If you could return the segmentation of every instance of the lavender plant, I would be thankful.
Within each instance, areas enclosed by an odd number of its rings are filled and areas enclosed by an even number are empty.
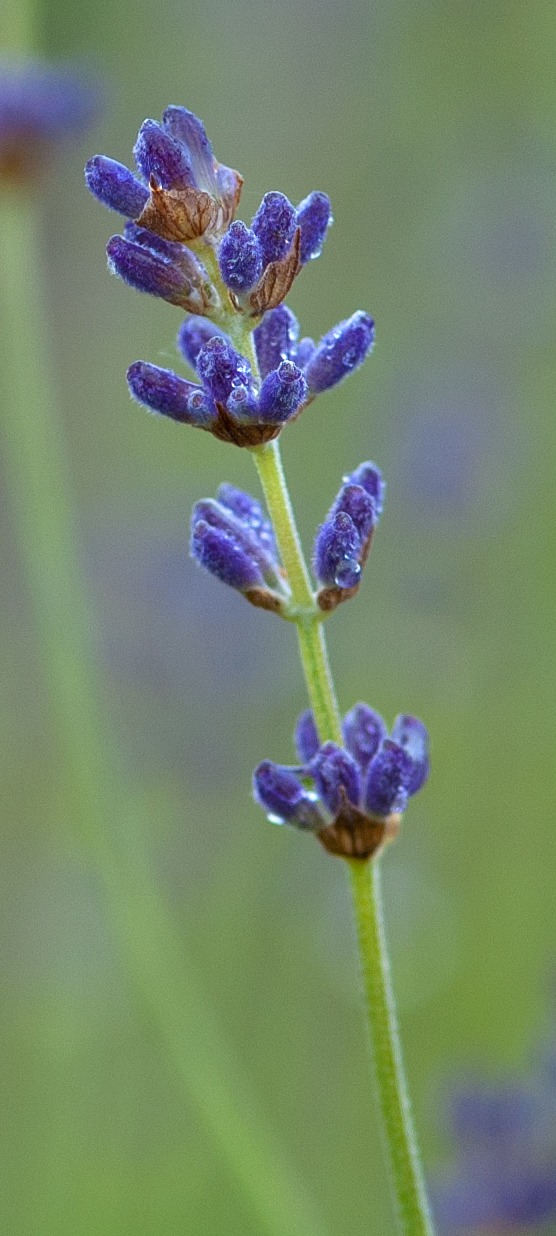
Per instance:
[[[379,863],[387,843],[397,835],[408,799],[420,789],[428,775],[428,735],[421,721],[408,715],[398,716],[390,733],[384,720],[365,703],[356,704],[341,721],[328,661],[323,628],[324,619],[357,592],[383,505],[384,483],[378,466],[366,461],[348,473],[316,537],[313,556],[314,586],[301,548],[280,458],[279,435],[318,397],[352,374],[370,353],[374,340],[374,320],[362,310],[336,325],[317,343],[300,335],[296,317],[284,302],[304,264],[320,255],[332,216],[328,196],[314,191],[296,207],[281,192],[267,192],[249,226],[236,218],[243,181],[238,172],[216,161],[201,121],[184,107],[169,106],[160,123],[149,119],[141,126],[134,150],[136,172],[100,154],[89,161],[85,171],[88,188],[102,203],[127,218],[123,234],[112,237],[107,246],[109,268],[131,286],[172,303],[188,314],[178,333],[178,346],[195,380],[139,359],[126,374],[132,397],[152,411],[251,452],[262,485],[267,511],[257,499],[226,482],[216,496],[197,503],[193,511],[191,553],[201,566],[255,605],[295,624],[311,707],[297,722],[296,738],[299,763],[288,768],[265,759],[254,772],[254,794],[272,821],[315,834],[326,851],[347,861],[353,893],[376,1078],[400,1228],[406,1236],[431,1236],[433,1230],[422,1178],[402,1061],[382,918]]]
[[[0,66],[0,381],[3,400],[3,449],[15,525],[35,614],[54,730],[59,742],[63,798],[71,825],[101,875],[109,918],[131,979],[154,1025],[187,1100],[193,1103],[230,1172],[244,1192],[267,1236],[281,1236],[286,1231],[323,1236],[327,1229],[294,1165],[288,1161],[250,1090],[249,1081],[221,1031],[153,879],[143,843],[148,821],[141,795],[119,764],[106,715],[91,642],[91,613],[79,566],[70,462],[58,413],[44,299],[40,217],[41,183],[69,138],[77,138],[98,110],[99,85],[65,66],[56,66],[24,54],[30,42],[30,10],[19,0],[7,14],[19,36],[12,39],[13,55]]]

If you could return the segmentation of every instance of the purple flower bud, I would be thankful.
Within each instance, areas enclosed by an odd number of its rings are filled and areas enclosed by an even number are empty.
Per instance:
[[[152,119],[147,119],[141,127],[133,152],[138,168],[148,182],[152,174],[160,186],[166,190],[184,188],[193,184],[193,176],[191,166],[184,147],[171,136],[162,126]]]
[[[352,317],[340,323],[330,332],[322,338],[306,368],[306,375],[310,391],[317,394],[332,387],[356,369],[364,360],[374,341],[374,322],[364,311],[357,311]]]
[[[292,352],[299,334],[299,325],[294,313],[283,303],[276,308],[267,312],[259,326],[254,330],[254,339],[261,376],[265,378],[271,371],[278,368],[282,360],[291,358]],[[303,367],[296,361],[301,369]]]
[[[261,247],[264,267],[271,262],[277,261],[285,256],[289,249],[296,230],[296,214],[295,209],[284,194],[277,192],[269,192],[265,196],[252,222],[252,229],[257,237]]]
[[[333,816],[342,808],[342,789],[351,804],[357,807],[360,801],[362,785],[360,771],[350,754],[332,742],[327,742],[320,748],[311,765],[311,771],[319,796]]]
[[[296,223],[301,229],[300,261],[303,266],[311,259],[316,258],[321,254],[328,227],[333,221],[330,200],[327,195],[319,191],[313,191],[298,207],[296,213]]]
[[[202,123],[194,114],[183,107],[171,105],[166,108],[162,117],[164,129],[184,148],[192,175],[191,183],[201,190],[213,194],[216,187],[213,152]]]
[[[257,422],[259,419],[259,408],[257,396],[254,390],[250,387],[242,383],[233,387],[226,403],[226,408],[231,417],[239,422]]]
[[[364,793],[365,807],[370,813],[385,817],[392,812],[402,812],[407,804],[409,785],[413,771],[412,761],[403,749],[393,741],[386,739],[382,746],[369,765]]]
[[[294,738],[297,751],[300,759],[304,764],[308,764],[312,760],[319,750],[320,742],[312,710],[307,710],[301,714],[296,725]]]
[[[253,587],[264,587],[264,580],[260,569],[254,557],[246,551],[237,538],[220,529],[211,526],[203,520],[197,520],[192,526],[191,554],[198,563],[222,582],[242,592]]]
[[[386,725],[380,715],[364,703],[359,703],[345,715],[342,726],[343,735],[346,747],[356,760],[364,773],[370,762],[376,754],[387,735]]]
[[[377,518],[378,519],[382,513],[386,488],[381,472],[377,465],[371,462],[363,462],[344,481],[362,486],[373,501]]]
[[[324,523],[318,531],[315,543],[314,560],[315,573],[320,583],[326,586],[335,586],[348,589],[358,583],[361,572],[361,568],[358,560],[361,549],[361,540],[354,523],[350,516],[344,512],[340,512]]]
[[[263,268],[263,262],[260,244],[255,234],[240,220],[232,223],[221,242],[218,255],[220,271],[224,282],[231,290],[239,294],[249,291],[260,278]]]
[[[289,419],[297,410],[305,400],[307,393],[307,384],[301,371],[293,362],[285,360],[280,363],[278,369],[272,371],[264,378],[259,397],[259,420],[274,423],[280,423]]]
[[[192,289],[191,283],[183,271],[177,264],[169,262],[141,245],[134,244],[120,235],[114,235],[107,244],[108,265],[111,271],[137,290],[177,303],[187,298]]]
[[[324,826],[324,820],[313,798],[304,788],[291,770],[267,760],[262,762],[255,770],[253,780],[254,795],[257,800],[269,814],[272,822],[281,823],[285,822],[302,829],[318,830]]]
[[[156,412],[179,422],[205,427],[216,413],[206,407],[204,392],[197,386],[185,380],[169,370],[163,369],[143,361],[137,361],[127,370],[127,379],[131,394],[139,402]],[[201,395],[200,407],[192,406],[191,399],[197,395]]]
[[[140,226],[129,220],[125,223],[124,232],[126,239],[151,251],[191,272],[192,281],[200,282],[203,276],[201,269],[193,253],[184,245],[178,242],[168,240],[149,230]]]
[[[316,347],[313,339],[309,337],[303,337],[293,352],[292,358],[301,369],[305,369],[315,351]]]
[[[349,515],[354,523],[362,542],[366,541],[376,523],[376,514],[374,502],[360,485],[354,484],[345,484],[340,491],[332,509],[331,516],[343,512]]]
[[[201,349],[208,341],[216,336],[222,337],[231,346],[229,339],[223,332],[206,318],[194,315],[186,317],[180,328],[177,337],[177,345],[185,359],[193,369],[196,369],[197,361]]]
[[[213,336],[201,349],[197,358],[197,373],[215,400],[226,403],[235,383],[244,383],[248,385],[251,377],[250,368],[247,359],[239,355],[224,336]]]
[[[272,577],[271,582],[275,583],[276,571],[276,563],[273,555],[267,548],[263,546],[255,530],[221,503],[211,499],[205,499],[195,504],[192,515],[192,526],[201,521],[226,533],[257,563],[263,575],[268,575]]]
[[[243,521],[257,538],[260,544],[273,559],[277,560],[277,548],[273,528],[260,503],[249,494],[228,483],[223,483],[219,488],[217,495],[219,502]]]
[[[396,719],[391,736],[393,741],[401,747],[409,757],[412,763],[412,773],[408,785],[408,794],[413,795],[421,788],[427,779],[430,771],[429,758],[429,737],[427,729],[420,720],[410,715],[400,715]]]
[[[85,178],[88,189],[97,199],[109,208],[130,218],[137,218],[141,213],[149,197],[149,191],[126,166],[103,155],[97,155],[88,161],[85,168]]]

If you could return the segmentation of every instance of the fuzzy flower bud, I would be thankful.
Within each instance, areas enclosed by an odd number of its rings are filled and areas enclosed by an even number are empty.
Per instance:
[[[301,829],[310,830],[318,830],[323,826],[324,820],[320,814],[314,800],[304,788],[291,770],[267,760],[262,762],[255,771],[253,779],[254,796],[267,812],[272,821],[278,823],[287,823]]]
[[[88,161],[85,168],[85,178],[88,189],[100,202],[112,210],[132,219],[137,218],[141,213],[149,197],[149,191],[128,168],[122,164],[103,155],[97,155]]]
[[[227,287],[239,294],[249,291],[260,278],[263,268],[263,261],[261,247],[256,235],[242,221],[235,221],[221,241],[218,258],[222,278]]]
[[[242,383],[234,386],[226,402],[226,406],[227,410],[235,421],[240,422],[258,422],[259,418],[259,408],[257,396],[253,389]]]
[[[410,757],[413,767],[408,786],[408,791],[410,795],[415,793],[423,786],[429,774],[429,738],[427,729],[419,719],[409,715],[401,715],[396,718],[391,737],[406,753]]]
[[[376,464],[369,461],[361,464],[348,476],[344,478],[344,482],[350,482],[363,488],[373,501],[377,519],[382,514],[386,487],[381,471]]]
[[[310,260],[320,256],[328,228],[333,221],[330,200],[326,194],[314,190],[298,207],[296,213],[296,223],[301,229],[300,261],[303,266]]]
[[[301,369],[305,370],[316,349],[315,341],[309,337],[303,337],[293,352],[292,358]]]
[[[299,332],[299,324],[294,314],[284,303],[276,308],[267,312],[262,321],[254,332],[254,340],[260,371],[263,379],[273,370],[278,368],[282,360],[291,358]],[[303,367],[297,360],[298,368]]]
[[[344,719],[342,729],[345,745],[362,770],[365,772],[370,762],[387,736],[387,728],[382,718],[379,714],[364,703],[359,703],[347,713]]]
[[[300,759],[304,764],[308,764],[312,760],[319,750],[319,738],[312,710],[306,710],[299,718],[296,725],[294,737],[295,745]]]
[[[217,336],[222,336],[231,348],[231,343],[221,330],[212,323],[207,318],[195,315],[186,317],[180,328],[177,337],[177,346],[187,362],[192,368],[196,369],[198,357],[202,347],[211,339]]]
[[[349,515],[352,520],[363,543],[367,540],[376,523],[376,512],[373,500],[360,485],[347,483],[343,486],[335,502],[331,512],[331,517],[341,512]]]
[[[200,387],[185,380],[169,370],[163,369],[143,361],[137,361],[127,370],[127,379],[131,395],[139,402],[153,411],[179,422],[203,428],[207,428],[216,411],[207,404],[205,394]],[[201,396],[198,402],[194,402],[197,396]]]
[[[342,808],[344,795],[353,806],[358,806],[361,796],[362,785],[360,771],[352,756],[332,742],[327,742],[320,748],[311,765],[311,774],[314,778],[317,792],[331,814],[335,815]]]
[[[315,573],[320,583],[328,587],[350,588],[358,584],[361,568],[358,560],[361,550],[361,538],[350,515],[340,511],[320,527],[315,543],[314,560]]]
[[[264,266],[281,259],[286,255],[293,239],[296,228],[296,211],[286,196],[278,192],[269,192],[265,196],[252,222],[252,230],[255,234],[260,244]]]
[[[250,369],[248,361],[238,353],[234,349],[224,336],[213,336],[201,349],[197,358],[197,373],[214,399],[220,402],[225,403],[229,397],[235,384],[242,383],[248,385],[250,377]]]
[[[152,119],[146,119],[141,127],[133,152],[139,170],[148,182],[152,175],[161,187],[167,190],[185,188],[193,183],[192,169],[183,145],[174,139],[162,126]]]
[[[108,264],[111,271],[137,290],[156,296],[178,305],[187,300],[193,290],[192,283],[180,265],[157,254],[153,250],[132,242],[119,235],[115,235],[109,241],[107,247]]]
[[[245,591],[254,587],[265,587],[262,573],[254,555],[248,552],[237,537],[211,525],[200,518],[193,522],[192,530],[191,553],[198,563],[222,582],[239,591]]]
[[[293,362],[285,360],[281,362],[277,369],[270,372],[263,381],[259,397],[259,416],[261,421],[280,423],[289,419],[298,409],[305,400],[307,393],[307,384],[301,371]]]
[[[410,791],[411,779],[414,771],[411,758],[396,742],[386,739],[378,753],[371,761],[368,769],[364,795],[365,807],[370,813],[385,817],[394,812],[401,812],[405,809]]]
[[[357,311],[352,317],[340,323],[330,332],[322,338],[306,367],[306,374],[309,390],[316,395],[335,385],[352,372],[363,362],[374,342],[374,321],[364,311]]]

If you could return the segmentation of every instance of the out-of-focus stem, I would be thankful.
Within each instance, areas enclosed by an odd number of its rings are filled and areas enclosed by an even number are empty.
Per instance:
[[[367,1016],[373,1054],[374,1070],[397,1215],[403,1236],[434,1236],[420,1164],[418,1147],[411,1113],[398,1029],[380,897],[380,859],[374,861],[348,860],[357,926]],[[278,440],[252,451],[292,592],[292,614],[297,626],[301,658],[309,694],[321,742],[332,741],[342,744],[341,723],[329,666],[323,628],[318,616],[281,463]]]
[[[262,1232],[272,1236],[324,1236],[325,1228],[296,1170],[287,1162],[250,1091],[249,1084],[213,1016],[151,876],[143,850],[144,815],[141,802],[117,765],[110,733],[100,713],[90,638],[91,621],[76,554],[69,465],[55,407],[42,289],[42,264],[34,202],[22,193],[0,192],[0,380],[6,465],[15,522],[35,611],[52,708],[64,758],[66,782],[77,830],[99,866],[120,948],[168,1055],[175,1066],[187,1100],[192,1100],[236,1181],[256,1211]]]

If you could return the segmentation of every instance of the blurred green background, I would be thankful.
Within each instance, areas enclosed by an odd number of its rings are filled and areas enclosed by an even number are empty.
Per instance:
[[[327,626],[342,710],[364,698],[391,720],[399,710],[422,715],[433,735],[433,773],[384,865],[389,930],[409,1076],[429,1171],[451,1155],[438,1110],[445,1081],[460,1067],[520,1068],[549,1017],[554,960],[556,661],[554,517],[556,238],[556,6],[549,0],[221,0],[52,2],[40,12],[42,50],[55,56],[86,57],[106,79],[107,108],[96,132],[69,153],[44,192],[42,226],[48,272],[48,314],[78,506],[81,557],[96,616],[96,644],[121,757],[147,793],[152,864],[208,994],[279,1137],[328,1218],[330,1236],[390,1235],[394,1231],[371,1092],[345,871],[308,839],[268,825],[250,797],[251,768],[264,757],[289,761],[294,718],[306,704],[293,631],[201,574],[188,560],[189,508],[225,479],[259,492],[249,455],[145,414],[127,398],[124,369],[138,357],[172,367],[180,310],[135,294],[107,274],[103,246],[119,223],[85,193],[81,165],[97,150],[128,163],[139,124],[172,101],[202,115],[219,159],[240,169],[246,180],[240,216],[249,221],[265,191],[279,188],[296,203],[315,187],[330,193],[336,219],[321,259],[306,269],[289,298],[305,333],[318,336],[359,307],[377,317],[376,351],[361,371],[310,409],[283,437],[284,460],[306,547],[338,488],[341,475],[368,457],[380,463],[389,484],[386,510],[358,599],[337,613]],[[254,1236],[261,1229],[176,1080],[126,974],[106,921],[99,879],[73,837],[63,807],[64,785],[9,502],[2,500],[0,626],[2,812],[1,941],[2,1230],[15,1236],[225,1236]]]

